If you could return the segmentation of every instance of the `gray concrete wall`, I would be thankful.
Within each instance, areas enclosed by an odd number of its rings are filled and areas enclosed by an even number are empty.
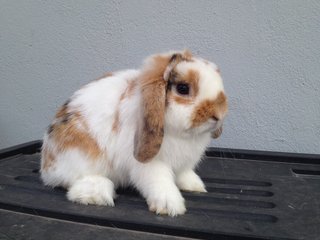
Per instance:
[[[294,0],[242,1],[238,0],[202,1],[152,1],[148,0],[132,1],[108,1],[102,0],[88,1],[0,0],[0,148],[40,138],[53,116],[58,106],[83,84],[98,77],[107,71],[139,66],[143,58],[149,54],[174,49],[190,48],[193,52],[216,62],[221,68],[230,102],[230,110],[221,139],[213,142],[214,146],[235,148],[314,153],[320,153],[320,45],[320,0]]]

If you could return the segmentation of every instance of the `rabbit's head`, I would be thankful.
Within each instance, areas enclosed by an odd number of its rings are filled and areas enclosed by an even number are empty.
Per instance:
[[[176,135],[180,137],[188,138],[194,135],[211,133],[214,138],[219,137],[222,131],[222,123],[227,111],[227,98],[225,94],[222,81],[219,70],[215,64],[200,58],[195,57],[188,51],[182,51],[150,56],[144,63],[139,79],[139,84],[141,91],[141,116],[135,136],[134,149],[134,154],[136,159],[142,162],[146,162],[150,160],[159,152],[164,134]]]

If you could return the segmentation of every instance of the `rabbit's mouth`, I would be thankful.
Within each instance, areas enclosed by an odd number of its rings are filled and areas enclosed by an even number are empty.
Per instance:
[[[218,130],[222,125],[222,121],[216,121],[211,119],[209,120],[203,124],[195,128],[190,128],[189,131],[194,133],[201,134],[208,133],[212,133]]]

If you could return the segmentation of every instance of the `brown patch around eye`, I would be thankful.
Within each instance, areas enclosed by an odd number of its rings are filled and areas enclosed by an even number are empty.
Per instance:
[[[219,119],[220,119],[224,116],[227,111],[227,99],[224,93],[220,92],[215,100],[207,100],[202,102],[195,110],[192,117],[192,127],[196,127],[207,121],[208,119],[213,117]]]
[[[171,89],[169,89],[167,96],[167,102],[171,101],[175,101],[179,104],[185,104],[183,105],[191,104],[193,103],[199,91],[199,80],[200,76],[198,71],[191,69],[184,75],[178,74],[174,69],[170,75],[170,79],[169,80],[172,85],[171,84]],[[177,84],[181,84],[179,83],[188,84],[189,88],[190,91],[188,95],[182,96],[175,92],[176,90],[172,88],[176,88]]]

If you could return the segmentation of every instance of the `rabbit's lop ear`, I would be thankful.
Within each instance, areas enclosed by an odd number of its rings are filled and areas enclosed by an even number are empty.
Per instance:
[[[178,61],[181,61],[183,53],[170,53],[172,54],[159,55],[155,55],[148,58],[145,62],[140,76],[138,81],[141,89],[141,98],[140,115],[137,128],[134,139],[134,157],[141,162],[149,162],[159,151],[161,146],[164,133],[164,122],[166,102],[166,92],[168,83],[168,79],[164,75],[169,75],[173,64],[176,65]]]

